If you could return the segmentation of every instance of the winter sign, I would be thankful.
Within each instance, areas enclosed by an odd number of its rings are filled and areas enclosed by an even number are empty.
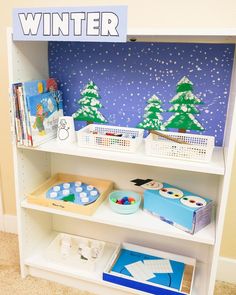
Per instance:
[[[127,6],[103,6],[99,7],[68,7],[46,8],[31,8],[13,9],[13,40],[47,40],[56,41],[60,40],[67,41],[88,41],[92,42],[96,41],[103,42],[126,42],[127,24]]]

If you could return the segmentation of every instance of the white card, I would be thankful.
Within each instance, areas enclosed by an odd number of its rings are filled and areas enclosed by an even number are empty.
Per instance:
[[[143,263],[142,261],[138,261],[138,262],[133,263],[125,266],[126,268],[135,279],[141,281],[145,281],[155,277],[154,273],[149,270]]]
[[[173,273],[173,271],[169,260],[163,259],[156,259],[152,260],[144,260],[144,265],[151,271],[149,272],[158,273]]]

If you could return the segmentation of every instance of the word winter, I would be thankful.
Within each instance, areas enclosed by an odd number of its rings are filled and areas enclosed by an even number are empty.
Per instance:
[[[79,36],[83,35],[90,36],[119,36],[117,29],[119,23],[119,19],[117,15],[113,12],[68,12],[58,13],[39,12],[35,13],[19,13],[18,15],[22,30],[24,35],[31,36],[36,36],[38,33],[40,27],[44,36],[72,36],[70,35]]]

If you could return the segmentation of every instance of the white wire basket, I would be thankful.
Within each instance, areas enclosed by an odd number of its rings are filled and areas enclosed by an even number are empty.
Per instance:
[[[145,151],[147,155],[162,157],[177,159],[187,160],[192,161],[209,162],[211,159],[214,146],[215,138],[212,136],[207,136],[183,133],[171,132],[160,132],[169,136],[182,141],[186,142],[188,144],[182,144],[172,141],[160,136],[150,133],[145,140]]]
[[[80,147],[86,147],[100,149],[115,151],[125,152],[129,152],[131,153],[135,152],[143,140],[143,136],[144,130],[142,129],[123,127],[102,125],[90,124],[77,132],[77,142]]]

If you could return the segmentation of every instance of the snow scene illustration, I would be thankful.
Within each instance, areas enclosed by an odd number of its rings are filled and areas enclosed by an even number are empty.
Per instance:
[[[98,95],[95,107],[105,121],[110,125],[137,127],[147,128],[148,119],[154,122],[152,117],[154,113],[158,114],[154,127],[160,130],[187,132],[216,136],[216,145],[221,146],[223,141],[225,123],[231,76],[234,51],[234,45],[228,44],[161,43],[147,43],[143,42],[115,43],[49,42],[49,68],[50,76],[56,77],[59,83],[59,89],[63,91],[64,114],[70,116],[82,109],[87,110],[86,103],[83,99],[83,93],[89,81],[93,81]],[[77,113],[76,130],[82,127],[92,120],[81,120],[81,113]],[[182,91],[178,85],[182,84],[187,88]],[[182,79],[187,79],[188,83],[182,83]],[[190,97],[194,99],[190,102]],[[180,121],[183,123],[181,128]]]
[[[34,143],[42,142],[46,139],[55,137],[57,130],[57,125],[59,117],[63,115],[62,106],[61,92],[57,90],[57,94],[55,93],[52,94],[51,92],[42,93],[38,95],[30,97],[28,104],[29,104],[30,116],[30,123],[32,127],[31,132],[34,139]],[[60,107],[58,107],[57,103],[54,96],[57,96],[57,99],[60,100]]]

